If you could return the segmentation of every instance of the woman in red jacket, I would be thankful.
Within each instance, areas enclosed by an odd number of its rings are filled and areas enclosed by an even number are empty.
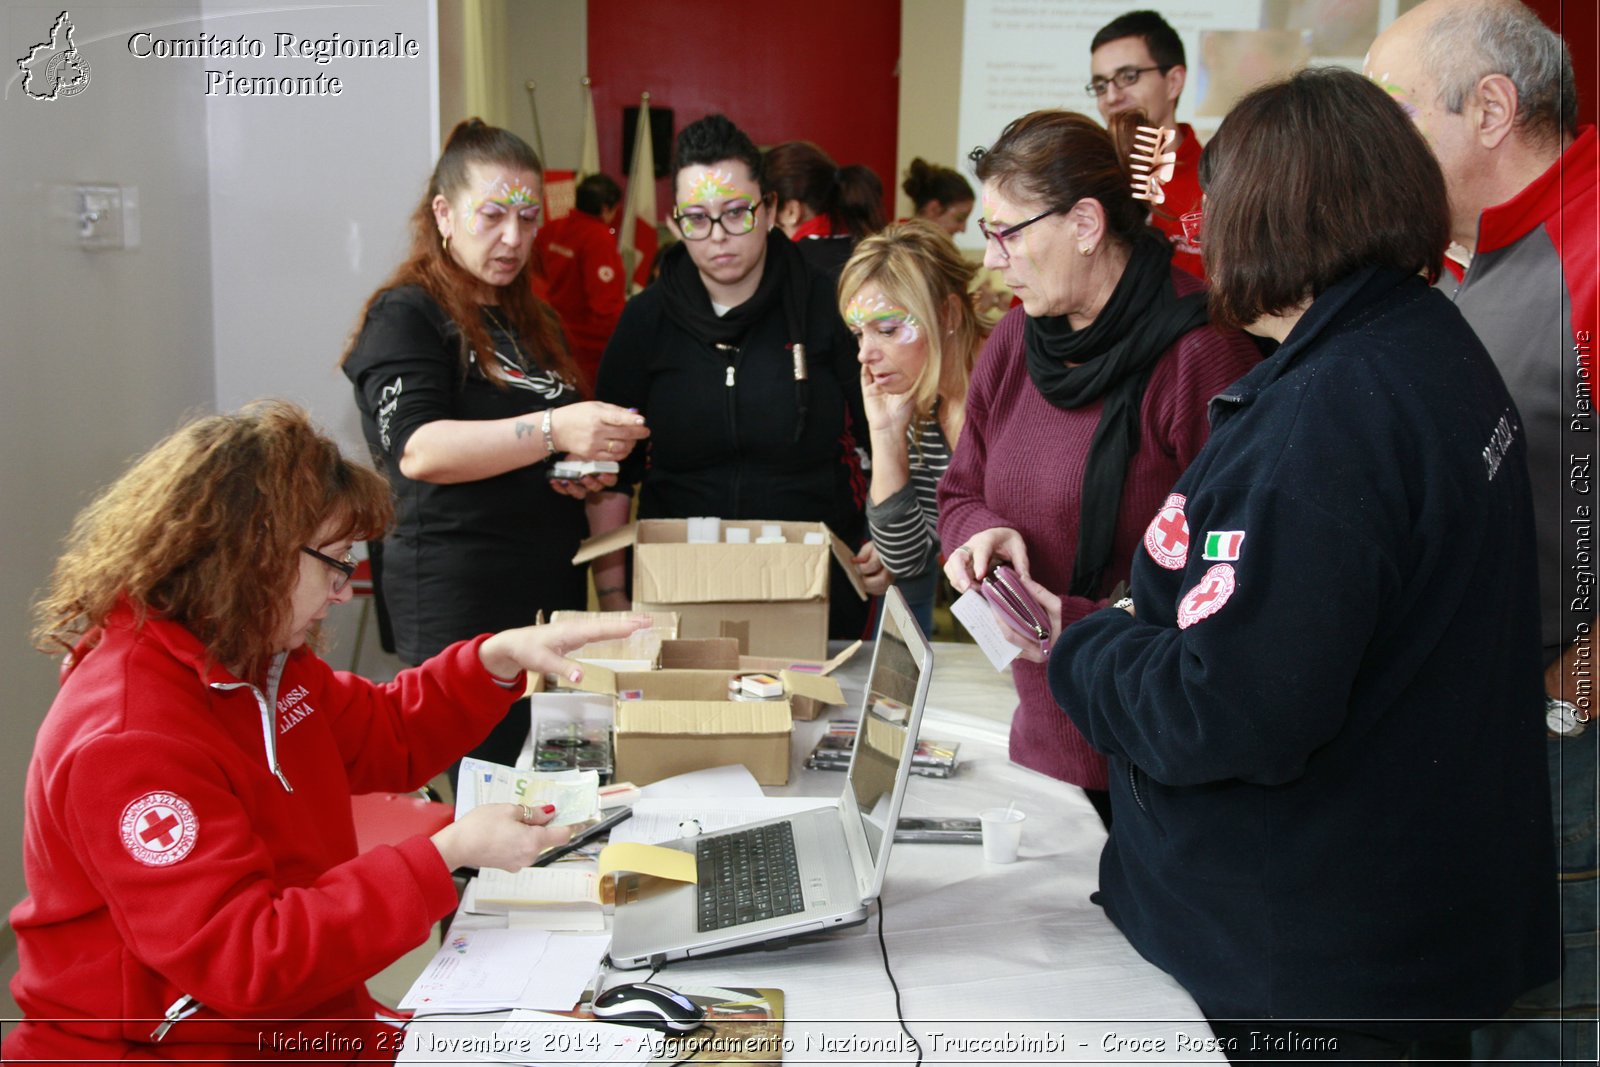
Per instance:
[[[357,854],[349,797],[357,793],[417,788],[483,737],[525,687],[525,670],[579,673],[564,651],[636,630],[642,620],[524,628],[459,642],[384,686],[329,668],[312,649],[330,605],[349,601],[352,541],[381,535],[392,514],[382,476],[348,460],[291,404],[269,403],[192,423],[149,452],[79,516],[37,615],[40,648],[69,651],[61,689],[38,735],[27,779],[23,863],[30,894],[10,915],[20,958],[11,993],[27,1018],[0,1046],[5,1060],[280,1059],[298,1050],[322,1059],[393,1059],[403,1032],[377,1020],[363,981],[426,939],[433,925],[457,905],[451,870],[466,865],[519,869],[568,833],[545,825],[552,812],[506,804],[481,806],[440,832]]]

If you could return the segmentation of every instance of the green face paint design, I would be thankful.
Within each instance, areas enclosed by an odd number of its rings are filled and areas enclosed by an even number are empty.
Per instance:
[[[845,318],[847,324],[853,332],[860,332],[872,328],[887,341],[897,344],[915,344],[921,336],[920,324],[915,316],[909,310],[890,303],[880,294],[875,294],[869,301],[862,301],[859,296],[853,297],[846,309]]]
[[[1409,99],[1411,94],[1404,88],[1389,81],[1387,72],[1380,77],[1374,77],[1372,80],[1395,100],[1410,119],[1415,123],[1420,115],[1420,109]]]
[[[678,206],[680,213],[691,204],[708,205],[732,199],[742,198],[751,199],[749,195],[734,188],[732,184],[735,180],[734,176],[726,171],[707,169],[703,175],[691,186],[686,201]]]
[[[523,220],[537,226],[542,214],[542,207],[534,191],[520,182],[514,185],[498,176],[484,183],[477,196],[470,196],[464,200],[461,212],[465,226],[469,233],[476,235],[487,226],[497,224],[506,213],[513,211],[521,212]]]

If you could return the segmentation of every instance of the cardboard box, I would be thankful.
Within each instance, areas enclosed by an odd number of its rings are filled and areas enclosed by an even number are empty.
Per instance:
[[[739,655],[736,639],[728,638],[668,640],[661,644],[659,666],[664,669],[712,669],[738,673],[761,672],[775,675],[784,682],[793,720],[809,721],[816,719],[827,706],[843,704],[843,695],[835,683],[831,686],[812,686],[807,678],[826,677],[850,659],[862,645],[861,641],[854,642],[832,658],[824,661],[799,660],[788,657],[764,657]]]
[[[788,782],[793,701],[801,695],[820,702],[842,703],[842,694],[835,679],[804,672],[785,672],[786,698],[778,700],[741,702],[728,700],[728,682],[740,672],[727,669],[672,669],[614,672],[592,665],[577,687],[614,697],[614,761],[616,778],[642,785],[681,773],[734,763],[745,765],[761,785],[782,785]]]
[[[585,542],[572,560],[577,565],[631,545],[634,549],[632,605],[638,611],[677,611],[681,638],[735,638],[743,655],[800,658],[820,661],[826,658],[830,559],[839,561],[862,600],[867,595],[853,560],[854,553],[822,523],[751,521],[722,521],[720,530],[747,529],[752,544],[689,544],[687,519],[642,520]],[[753,544],[765,526],[781,527],[786,544]],[[804,544],[807,533],[820,543]]]

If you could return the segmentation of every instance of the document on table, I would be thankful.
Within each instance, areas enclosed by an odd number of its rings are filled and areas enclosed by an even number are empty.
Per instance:
[[[665,799],[643,798],[635,804],[633,817],[610,831],[612,844],[626,841],[655,844],[751,823],[774,817],[835,805],[836,797],[719,797],[685,798],[677,796]]]
[[[564,1008],[576,1003],[610,943],[607,935],[555,935],[543,930],[493,928],[453,931],[399,1004],[401,1008],[428,1012],[467,1011],[515,1007]]]

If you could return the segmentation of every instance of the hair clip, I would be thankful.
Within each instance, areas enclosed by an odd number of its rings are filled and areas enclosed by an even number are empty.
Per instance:
[[[1132,197],[1156,204],[1163,203],[1165,198],[1163,185],[1171,179],[1176,161],[1176,151],[1169,150],[1176,137],[1176,131],[1165,127],[1138,126],[1135,133],[1133,150],[1130,154],[1132,174]]]

